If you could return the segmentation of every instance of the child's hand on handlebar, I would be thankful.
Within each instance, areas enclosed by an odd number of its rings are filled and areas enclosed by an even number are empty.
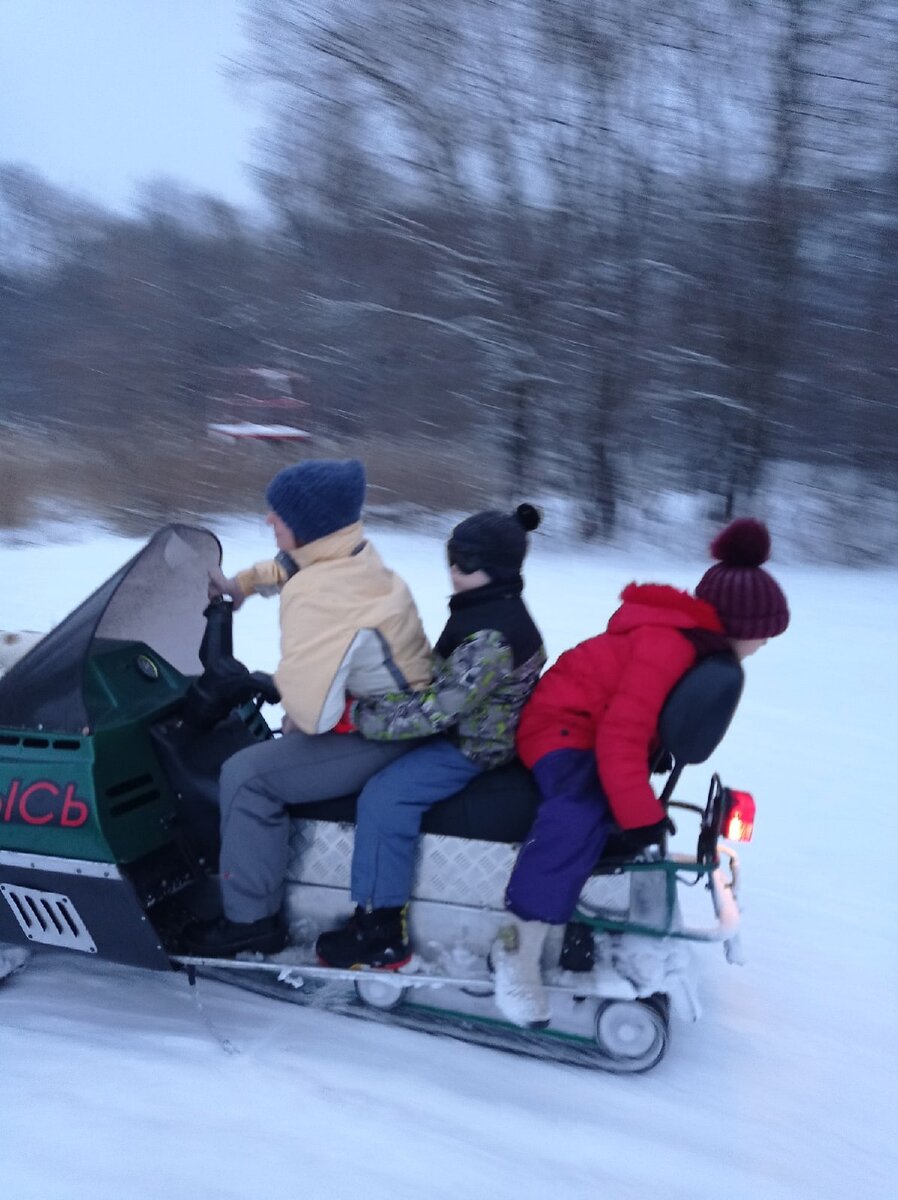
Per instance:
[[[216,599],[222,596],[230,597],[235,611],[239,610],[245,599],[245,595],[235,579],[227,577],[219,566],[209,568],[208,575],[208,588],[207,593],[210,600]]]

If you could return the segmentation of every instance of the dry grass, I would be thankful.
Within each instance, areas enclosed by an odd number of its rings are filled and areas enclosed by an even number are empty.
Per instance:
[[[159,431],[147,428],[126,442],[94,433],[89,442],[62,442],[56,438],[7,431],[0,448],[0,528],[23,528],[48,515],[100,519],[129,534],[142,534],[172,519],[201,519],[212,514],[262,511],[266,485],[278,470],[301,459],[331,457],[359,457],[365,462],[369,479],[368,506],[382,516],[400,519],[414,509],[438,512],[474,509],[491,501],[488,489],[478,475],[474,449],[419,439],[315,443],[305,446],[248,443],[228,444],[203,437],[159,437]]]

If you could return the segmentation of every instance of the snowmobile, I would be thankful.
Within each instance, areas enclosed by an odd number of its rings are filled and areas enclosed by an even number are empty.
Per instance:
[[[694,1021],[700,1012],[691,953],[693,943],[721,942],[729,962],[739,962],[738,854],[719,839],[748,840],[753,820],[752,799],[713,780],[703,806],[672,799],[684,766],[705,761],[726,732],[742,691],[741,665],[728,654],[707,657],[673,689],[660,719],[658,761],[668,758],[662,802],[698,824],[695,854],[673,854],[664,842],[633,857],[625,833],[610,841],[569,925],[547,941],[543,964],[551,1001],[551,1023],[541,1031],[522,1030],[505,1022],[494,1003],[488,952],[504,920],[503,887],[536,811],[539,794],[519,762],[486,773],[426,815],[409,917],[415,956],[400,972],[331,969],[316,963],[315,937],[348,915],[355,796],[304,806],[294,815],[286,906],[292,945],[270,959],[205,960],[183,954],[180,939],[187,924],[215,913],[218,846],[217,779],[222,762],[239,749],[275,735],[261,710],[279,699],[271,677],[248,669],[233,656],[230,602],[208,600],[208,573],[221,562],[221,546],[211,531],[174,524],[159,530],[139,552],[0,678],[0,945],[0,977],[23,965],[29,948],[53,948],[139,967],[213,977],[284,999],[509,1050],[619,1072],[645,1071],[659,1063],[668,1046],[670,1012]]]

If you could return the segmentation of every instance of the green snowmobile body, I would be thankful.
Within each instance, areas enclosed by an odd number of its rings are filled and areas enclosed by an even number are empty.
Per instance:
[[[81,733],[3,728],[0,732],[0,797],[2,801],[2,848],[7,850],[98,862],[129,863],[165,844],[174,815],[173,800],[150,743],[149,728],[183,701],[189,681],[142,642],[99,642],[87,663],[85,691],[98,718]]]
[[[170,526],[159,531],[144,548],[0,679],[0,941],[28,941],[90,951],[114,960],[161,968],[171,965],[163,947],[167,909],[215,865],[217,772],[225,756],[271,733],[250,698],[262,685],[234,661],[226,645],[217,665],[218,709],[213,703],[202,661],[209,568],[220,563],[221,547],[211,532],[186,526]]]

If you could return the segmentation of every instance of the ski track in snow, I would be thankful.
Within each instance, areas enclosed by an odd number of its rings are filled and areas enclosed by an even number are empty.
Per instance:
[[[757,796],[756,840],[742,850],[745,968],[728,967],[718,947],[697,948],[704,1016],[695,1026],[673,1020],[669,1055],[650,1075],[627,1078],[556,1065],[266,1000],[211,981],[199,982],[204,1020],[183,975],[150,973],[47,952],[0,985],[0,1194],[7,1200],[248,1200],[275,1195],[402,1200],[563,1197],[766,1200],[894,1197],[898,1170],[896,1095],[898,980],[896,883],[892,851],[895,802],[889,785],[898,708],[896,610],[898,572],[772,566],[793,606],[793,627],[747,663],[748,687],[731,732],[710,763],[688,771],[679,795],[701,801],[713,770]],[[630,578],[694,586],[704,566],[594,549],[555,551],[543,532],[528,563],[528,598],[552,656],[601,628]],[[79,542],[57,545],[0,544],[4,628],[46,629],[59,620],[141,544],[85,529]],[[381,554],[411,583],[432,636],[441,629],[448,589],[439,539],[391,530],[374,532]],[[236,617],[235,650],[252,668],[273,669],[277,655],[276,605],[253,598]],[[227,571],[271,554],[269,535],[259,521],[220,521]]]

